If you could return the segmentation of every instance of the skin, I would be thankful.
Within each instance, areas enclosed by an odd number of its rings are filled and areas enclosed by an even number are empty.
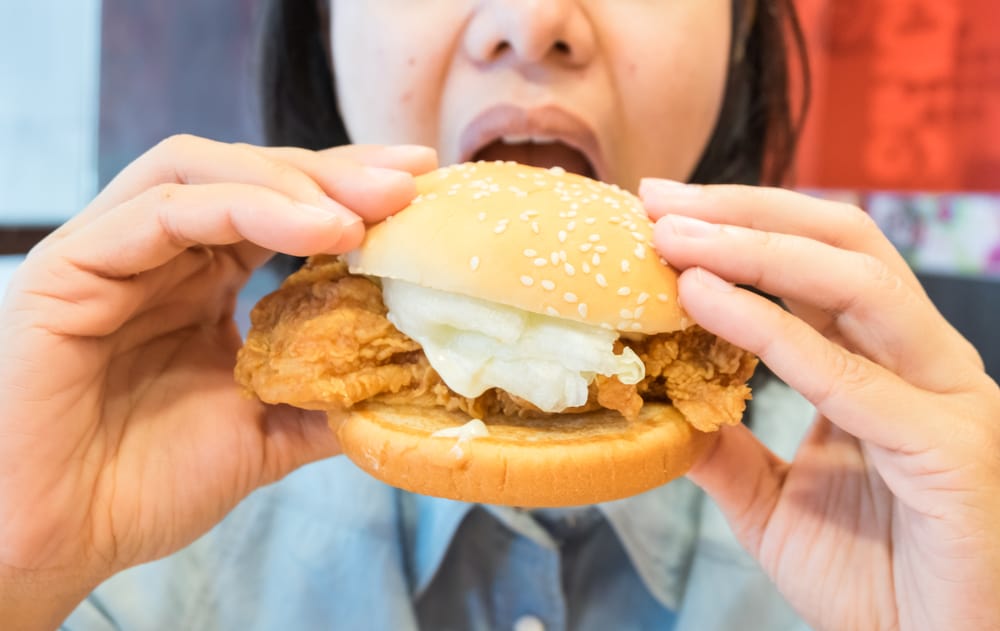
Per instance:
[[[365,226],[402,208],[415,192],[411,176],[437,164],[434,151],[411,146],[353,146],[320,152],[227,145],[187,136],[169,139],[132,164],[89,206],[35,249],[15,276],[0,309],[0,401],[0,618],[15,629],[53,628],[103,579],[127,567],[171,553],[206,531],[248,493],[305,463],[339,451],[322,418],[288,408],[268,407],[241,397],[230,375],[240,340],[232,319],[236,291],[273,250],[295,254],[348,251],[361,240]],[[820,418],[793,462],[781,462],[741,426],[726,431],[690,475],[721,505],[737,535],[796,608],[815,628],[999,628],[992,587],[1000,583],[1000,394],[972,348],[939,316],[891,245],[859,210],[782,191],[733,187],[689,187],[650,178],[639,192],[656,223],[656,246],[681,271],[680,296],[689,314],[709,330],[757,353],[777,374],[817,405]],[[600,138],[613,182],[634,188],[642,177],[685,179],[708,139],[720,102],[728,39],[728,2],[559,1],[337,0],[331,6],[333,45],[337,79],[348,128],[357,142],[429,144],[447,162],[456,159],[459,129],[492,99],[554,101],[575,109]],[[788,312],[731,285],[749,283],[785,299]]]

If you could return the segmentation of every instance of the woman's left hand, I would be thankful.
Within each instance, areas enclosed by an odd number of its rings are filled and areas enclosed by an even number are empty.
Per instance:
[[[783,190],[734,186],[692,186],[647,179],[640,190],[646,208],[657,222],[654,241],[663,258],[682,271],[679,297],[690,316],[708,330],[760,356],[775,374],[817,406],[818,417],[791,463],[774,456],[744,425],[723,430],[716,446],[689,474],[718,502],[740,541],[759,561],[791,604],[815,627],[825,629],[1000,629],[1000,388],[986,373],[978,353],[937,311],[906,264],[870,218],[860,209]],[[788,310],[733,284],[751,285],[782,299]]]

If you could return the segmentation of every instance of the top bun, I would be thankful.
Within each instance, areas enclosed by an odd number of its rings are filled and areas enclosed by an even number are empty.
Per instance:
[[[652,248],[652,224],[637,197],[621,189],[559,168],[545,169],[508,162],[475,162],[442,168],[416,178],[418,194],[409,207],[370,229],[362,246],[346,256],[352,273],[397,279],[428,287],[625,332],[652,334],[684,328],[688,322],[677,300],[677,275]]]

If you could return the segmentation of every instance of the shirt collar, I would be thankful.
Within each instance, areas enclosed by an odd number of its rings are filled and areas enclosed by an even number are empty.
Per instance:
[[[602,511],[612,525],[633,565],[650,594],[668,609],[677,610],[681,602],[697,543],[702,509],[705,499],[703,492],[684,477],[637,496],[599,505]]]
[[[598,505],[599,509],[615,531],[638,574],[651,594],[666,607],[675,610],[680,603],[694,551],[703,495],[694,485],[685,479],[679,479],[669,484],[634,497]],[[438,571],[462,522],[476,505],[438,498],[399,492],[407,569],[413,598],[420,598]],[[526,511],[507,507],[485,506],[485,510],[514,531],[546,547],[556,545],[545,529]]]

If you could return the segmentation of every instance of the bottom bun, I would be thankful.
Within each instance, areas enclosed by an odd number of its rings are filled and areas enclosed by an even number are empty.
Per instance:
[[[580,505],[613,500],[641,493],[685,474],[716,437],[693,428],[674,407],[664,404],[646,403],[636,421],[627,421],[616,411],[565,414],[537,419],[497,417],[484,419],[490,435],[460,440],[454,437],[431,437],[438,430],[459,427],[470,420],[466,415],[441,409],[373,404],[360,405],[343,412],[328,412],[331,427],[337,432],[344,453],[363,470],[386,483],[412,492],[470,502],[530,507],[552,507]]]

